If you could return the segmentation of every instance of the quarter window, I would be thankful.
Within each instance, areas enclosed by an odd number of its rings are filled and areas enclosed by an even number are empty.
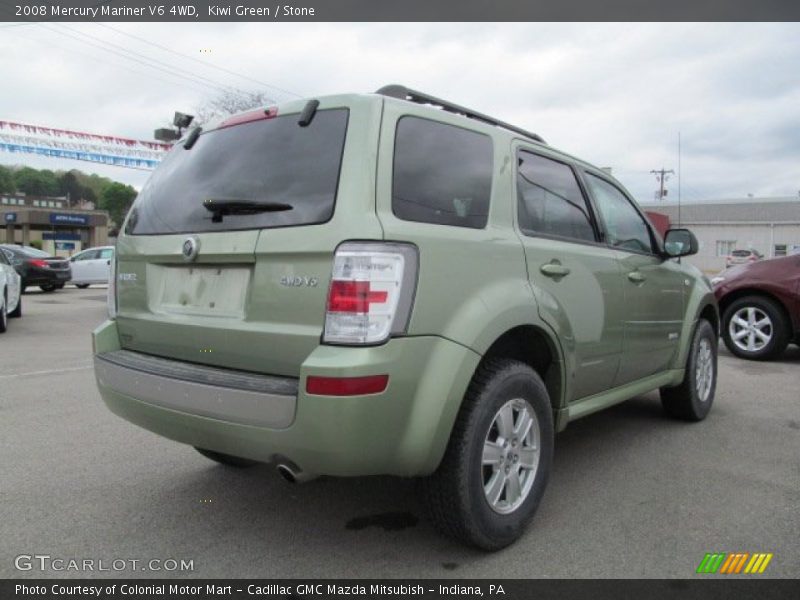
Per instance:
[[[403,117],[398,121],[395,143],[392,194],[392,210],[397,217],[403,220],[482,229],[487,223],[491,189],[493,161],[491,140],[488,136],[447,124],[414,117]]]
[[[518,157],[517,184],[518,210],[520,229],[527,235],[542,234],[587,241],[596,241],[588,206],[571,168],[564,164],[532,153],[521,151]]]
[[[649,229],[645,221],[625,195],[618,188],[606,181],[591,174],[587,174],[587,181],[606,229],[606,241],[613,246],[630,251],[652,253],[653,245]]]

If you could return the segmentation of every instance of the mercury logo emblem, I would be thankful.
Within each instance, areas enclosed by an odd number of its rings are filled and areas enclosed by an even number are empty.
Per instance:
[[[199,240],[195,237],[190,237],[185,240],[183,244],[182,249],[183,258],[187,261],[193,261],[197,257],[199,250],[200,245]]]

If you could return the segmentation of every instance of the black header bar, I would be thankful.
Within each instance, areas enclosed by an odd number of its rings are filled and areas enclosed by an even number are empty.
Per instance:
[[[800,3],[796,0],[671,0],[663,2],[651,2],[640,0],[289,0],[93,0],[0,0],[0,21],[18,22],[45,21],[79,22],[245,22],[249,21],[270,22],[295,21],[322,22],[455,22],[495,22],[508,21],[541,22],[571,21],[624,22],[651,21],[677,22],[698,21],[800,21]]]

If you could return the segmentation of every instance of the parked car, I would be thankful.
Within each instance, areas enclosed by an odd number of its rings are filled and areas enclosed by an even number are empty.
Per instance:
[[[754,249],[742,249],[738,250],[733,250],[726,258],[726,268],[728,268],[735,265],[752,263],[764,259],[763,255]]]
[[[693,266],[671,259],[697,252],[697,240],[687,229],[668,230],[663,242],[628,192],[608,173],[548,146],[538,135],[402,86],[388,86],[376,94],[329,96],[240,114],[191,134],[174,146],[138,196],[119,234],[109,297],[110,319],[93,332],[98,390],[110,410],[135,424],[196,448],[206,457],[232,467],[272,461],[285,478],[296,482],[316,475],[353,476],[384,474],[419,477],[434,523],[441,531],[476,547],[493,550],[514,542],[534,514],[544,492],[552,464],[554,434],[575,419],[658,388],[666,414],[696,422],[708,416],[716,393],[717,303],[706,278]]]
[[[9,317],[13,318],[22,316],[22,308],[21,285],[20,277],[8,259],[4,252],[0,252],[0,333],[4,333],[7,329],[8,321]]]
[[[82,289],[87,288],[92,284],[107,284],[114,254],[114,246],[105,246],[85,250],[73,255],[70,259],[72,277],[69,283],[73,284],[77,287]]]
[[[45,252],[29,246],[21,246],[9,244],[3,244],[0,248],[21,278],[21,288],[23,293],[28,286],[37,285],[45,292],[51,292],[57,289],[62,289],[71,276],[71,272],[68,259],[52,256]]]
[[[723,272],[712,280],[722,315],[722,337],[728,349],[738,357],[755,360],[767,360],[779,356],[790,342],[800,343],[800,255],[791,255],[735,267]]]

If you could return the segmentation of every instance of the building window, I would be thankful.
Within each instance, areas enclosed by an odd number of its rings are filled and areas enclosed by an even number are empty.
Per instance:
[[[718,240],[716,243],[716,256],[723,257],[730,255],[735,248],[736,244],[736,240]]]
[[[7,197],[4,197],[0,198],[0,203],[4,204],[8,204],[9,203],[9,199]]]
[[[787,254],[787,244],[778,244],[774,245],[774,252],[773,257],[786,256]]]

